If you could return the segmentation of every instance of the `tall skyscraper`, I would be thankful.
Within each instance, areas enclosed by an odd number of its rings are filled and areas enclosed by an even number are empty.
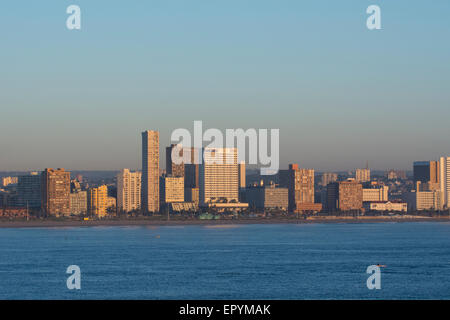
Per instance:
[[[366,168],[364,169],[356,169],[356,181],[361,183],[365,182],[369,182],[371,179],[371,174],[370,169]]]
[[[428,161],[415,161],[413,165],[413,169],[414,181],[415,182],[419,181],[425,183],[429,181],[430,179],[430,162]]]
[[[129,212],[135,210],[139,210],[141,207],[141,172],[132,172],[128,169],[123,169],[117,176],[117,206],[119,210],[123,210],[125,212]]]
[[[51,215],[70,215],[70,172],[68,172],[63,169],[57,168],[59,169],[46,168],[41,175],[41,188],[42,196],[41,203],[44,213]]]
[[[239,163],[239,168],[238,166],[239,172],[239,188],[245,188],[246,186],[246,165],[244,161],[243,161]]]
[[[106,216],[108,207],[108,190],[106,184],[101,186],[88,189],[88,206],[89,214],[95,216],[102,217]]]
[[[293,212],[300,208],[302,204],[313,204],[315,200],[314,197],[314,169],[300,169],[297,164],[289,164],[288,177],[289,201],[289,211]]]
[[[237,148],[204,148],[203,153],[203,158],[204,160],[200,166],[200,172],[199,176],[200,184],[199,198],[201,204],[224,201],[231,202],[239,202],[239,179],[238,175]]]
[[[160,205],[159,196],[159,132],[149,130],[142,133],[142,192],[141,205],[144,212],[159,212],[159,203]]]
[[[35,208],[41,208],[41,200],[42,196],[41,191],[41,177],[38,172],[32,172],[27,175],[22,175],[18,177],[18,206],[22,207]]]
[[[443,202],[443,206],[447,208],[448,209],[450,209],[450,157],[441,157],[439,161],[439,182],[441,194],[441,201]]]
[[[180,163],[176,163],[172,161],[172,152],[177,152],[176,146],[177,148],[178,146],[178,152],[179,152],[178,156],[182,158],[183,157],[184,149],[180,145],[172,144],[171,146],[167,147],[166,148],[166,171],[167,175],[171,175],[173,177],[184,177],[185,173],[184,162]]]

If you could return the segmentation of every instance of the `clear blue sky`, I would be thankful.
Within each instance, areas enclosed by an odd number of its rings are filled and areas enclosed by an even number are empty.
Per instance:
[[[140,167],[140,132],[147,129],[160,130],[162,147],[169,144],[170,133],[176,128],[192,128],[194,120],[203,120],[204,127],[229,128],[280,128],[282,168],[292,162],[319,170],[344,170],[364,166],[367,159],[374,169],[411,168],[414,160],[432,159],[450,152],[450,0],[421,1],[351,0],[272,1],[260,0],[202,0],[114,1],[110,0],[34,1],[0,1],[0,170],[24,170],[63,167],[70,169],[114,169]],[[66,30],[66,7],[71,4],[80,5],[82,12],[82,31]],[[366,28],[366,9],[371,3],[381,6],[382,30],[370,31]]]

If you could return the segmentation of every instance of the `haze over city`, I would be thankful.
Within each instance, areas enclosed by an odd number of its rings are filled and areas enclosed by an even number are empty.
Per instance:
[[[365,26],[365,9],[372,1],[306,1],[284,1],[285,5],[272,1],[171,1],[133,2],[124,7],[122,1],[97,2],[80,0],[76,2],[82,8],[83,26],[80,31],[70,32],[65,28],[65,8],[72,2],[31,2],[21,0],[0,3],[0,29],[2,33],[2,69],[0,101],[3,121],[0,130],[0,171],[35,170],[50,167],[63,167],[69,170],[118,170],[122,168],[140,168],[140,132],[148,129],[161,131],[160,150],[170,144],[170,133],[177,128],[191,129],[194,120],[202,120],[206,128],[280,128],[280,165],[285,169],[290,162],[321,170],[348,170],[364,166],[368,159],[372,169],[411,169],[413,160],[434,160],[450,150],[448,119],[450,115],[449,19],[450,2],[444,1],[402,3],[390,1],[378,1],[383,9],[383,29],[372,33]]]

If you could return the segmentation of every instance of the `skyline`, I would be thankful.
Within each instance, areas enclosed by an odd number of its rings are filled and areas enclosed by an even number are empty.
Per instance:
[[[65,30],[66,8],[72,1],[37,3],[18,1],[0,4],[0,28],[2,32],[2,69],[0,101],[3,122],[0,128],[0,171],[28,171],[53,167],[63,167],[69,170],[119,170],[123,168],[140,169],[140,133],[148,129],[160,131],[160,163],[165,163],[164,148],[170,145],[170,132],[177,128],[192,128],[193,120],[202,120],[207,128],[255,128],[280,129],[280,167],[285,169],[290,162],[322,171],[345,171],[364,167],[367,159],[374,170],[400,169],[411,170],[413,161],[435,159],[450,152],[449,127],[450,107],[450,43],[449,1],[428,2],[348,1],[339,4],[331,1],[284,2],[284,6],[270,1],[195,2],[171,1],[136,2],[126,7],[119,1],[76,2],[82,9],[82,30],[74,31]],[[378,3],[382,11],[382,30],[370,31],[365,27],[367,5]]]

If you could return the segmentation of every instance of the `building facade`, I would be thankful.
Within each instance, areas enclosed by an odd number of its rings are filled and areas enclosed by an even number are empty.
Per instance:
[[[117,176],[117,206],[118,210],[125,212],[129,212],[141,209],[141,179],[142,175],[141,172],[132,172],[128,169],[123,169]]]
[[[389,187],[387,186],[381,186],[377,188],[363,188],[363,202],[387,202],[388,200]]]
[[[267,186],[251,186],[246,189],[246,200],[251,208],[259,210],[270,209],[274,209],[287,210],[289,202],[288,201],[288,188],[281,188],[274,185]]]
[[[203,151],[203,161],[199,168],[199,198],[200,204],[204,204],[218,202],[239,202],[239,178],[237,158],[237,148],[205,148]]]
[[[350,211],[361,210],[363,207],[363,194],[362,185],[356,181],[348,180],[344,181],[332,183],[327,186],[327,208],[329,212],[338,211]]]
[[[357,183],[358,182],[362,183],[365,182],[369,182],[371,179],[371,173],[370,169],[366,168],[364,169],[356,169],[355,179]]]
[[[107,210],[109,205],[108,200],[108,189],[106,185],[88,189],[88,211],[91,216],[103,217],[107,215]]]
[[[41,201],[42,209],[46,214],[60,216],[70,215],[70,172],[66,171],[62,168],[55,169],[47,168],[41,174],[41,195],[42,193]]]
[[[314,169],[300,169],[297,164],[290,164],[288,172],[288,180],[289,202],[289,211],[292,212],[299,210],[302,204],[312,204],[315,202],[314,189]]]
[[[142,133],[142,188],[141,207],[144,212],[159,212],[159,207],[160,203],[159,198],[159,131],[146,131]]]
[[[27,175],[22,175],[18,177],[18,206],[22,207],[35,208],[41,208],[41,201],[42,197],[41,188],[41,177],[38,172],[32,172]]]
[[[184,177],[179,177],[165,176],[160,178],[160,192],[161,206],[169,203],[180,202],[184,202]]]
[[[79,190],[81,191],[72,192],[70,195],[70,206],[71,214],[78,215],[82,215],[87,214],[87,191],[83,191]]]

